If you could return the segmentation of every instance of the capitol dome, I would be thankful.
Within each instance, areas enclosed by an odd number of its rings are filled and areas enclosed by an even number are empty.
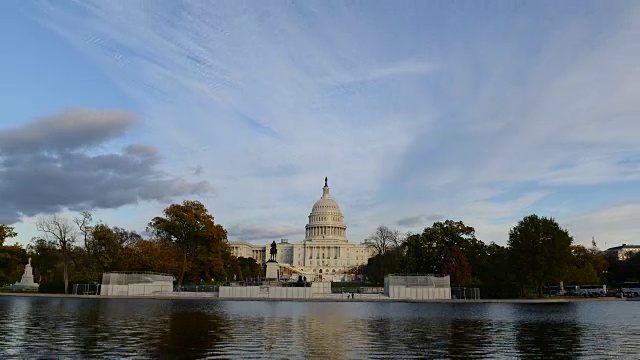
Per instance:
[[[327,178],[325,178],[325,184],[323,188],[323,196],[317,201],[316,201],[309,216],[309,221],[306,227],[306,240],[342,240],[346,241],[346,226],[344,223],[344,218],[337,202],[330,197],[330,189],[327,183]]]

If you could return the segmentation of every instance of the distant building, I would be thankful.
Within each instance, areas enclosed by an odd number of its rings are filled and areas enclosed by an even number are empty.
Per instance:
[[[640,245],[631,245],[623,244],[620,246],[612,247],[602,252],[606,254],[614,254],[620,260],[627,260],[636,253],[640,251]]]
[[[300,275],[306,276],[309,281],[344,281],[348,278],[347,274],[355,267],[367,264],[368,260],[372,255],[372,250],[366,243],[360,244],[355,244],[347,240],[346,227],[340,208],[336,201],[331,198],[326,178],[322,197],[314,204],[305,227],[306,235],[304,240],[294,243],[289,243],[288,239],[282,239],[277,246],[277,260],[283,268],[280,273],[287,274],[293,277]],[[256,245],[246,242],[230,242],[232,254],[237,257],[255,258],[258,263],[263,264],[268,260],[269,256],[270,245]]]

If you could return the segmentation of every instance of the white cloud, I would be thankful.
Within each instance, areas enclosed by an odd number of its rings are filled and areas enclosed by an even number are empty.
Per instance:
[[[332,191],[341,204],[355,241],[365,238],[376,226],[426,214],[442,214],[476,227],[482,240],[505,239],[510,225],[499,225],[501,219],[539,211],[539,200],[560,186],[638,181],[638,164],[628,160],[640,158],[637,142],[640,88],[639,13],[636,8],[621,10],[625,15],[574,15],[543,28],[535,15],[518,14],[517,22],[467,24],[452,16],[450,24],[430,23],[410,10],[399,9],[394,24],[371,7],[359,8],[346,4],[300,6],[288,4],[212,4],[208,2],[160,3],[90,1],[72,4],[40,3],[34,17],[82,51],[142,107],[144,121],[138,134],[168,157],[168,164],[191,173],[200,168],[218,191],[215,197],[202,198],[220,222],[248,227],[271,223],[302,230],[312,203],[319,197],[323,176],[329,176]],[[523,186],[508,201],[491,199],[518,184]]]
[[[601,249],[619,245],[624,243],[629,244],[636,244],[640,243],[640,203],[627,203],[612,206],[591,212],[568,217],[564,219],[557,219],[563,227],[566,227],[573,236],[576,243],[585,245],[589,245],[593,236]]]
[[[338,84],[344,84],[382,80],[388,80],[401,79],[404,77],[414,77],[429,74],[436,70],[435,64],[429,61],[423,60],[413,60],[411,61],[404,61],[379,67],[375,67],[370,69],[355,69],[345,73],[334,75],[328,79],[322,80],[329,83]]]

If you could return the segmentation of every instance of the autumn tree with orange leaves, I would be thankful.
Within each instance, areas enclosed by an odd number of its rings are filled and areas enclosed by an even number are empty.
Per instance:
[[[198,278],[211,279],[224,277],[226,273],[225,268],[225,263],[231,260],[230,252],[227,241],[227,232],[222,226],[214,223],[214,219],[203,204],[197,201],[185,201],[181,204],[172,204],[164,210],[164,217],[154,217],[148,226],[156,238],[169,241],[176,246],[180,254],[180,271],[177,285],[181,286],[188,271],[191,279]]]

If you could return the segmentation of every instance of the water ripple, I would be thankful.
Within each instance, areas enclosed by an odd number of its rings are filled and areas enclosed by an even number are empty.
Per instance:
[[[636,315],[640,302],[605,302],[558,304],[463,304],[345,303],[245,302],[36,298],[24,297],[0,297],[0,357],[130,358],[135,359],[154,358],[259,359],[263,358],[286,359],[349,359],[432,358],[635,358],[640,351],[640,315]]]

